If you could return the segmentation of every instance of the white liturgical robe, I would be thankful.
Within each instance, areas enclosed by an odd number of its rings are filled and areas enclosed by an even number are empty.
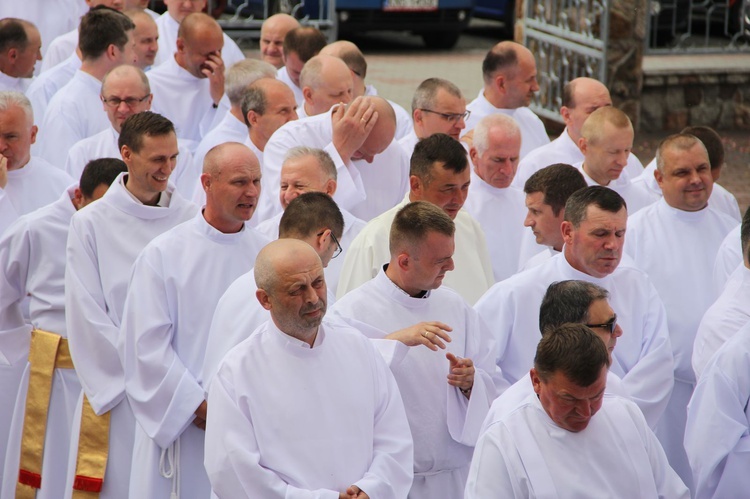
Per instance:
[[[472,113],[466,121],[466,126],[462,133],[464,135],[475,128],[481,119],[488,115],[501,113],[514,118],[520,129],[522,138],[521,145],[520,158],[522,159],[533,150],[550,142],[543,123],[540,118],[527,107],[521,107],[514,109],[503,109],[497,108],[493,105],[485,98],[483,88],[474,100],[466,106],[466,109]]]
[[[643,208],[652,204],[659,199],[635,187],[627,174],[624,170],[617,179],[611,181],[605,186],[617,192],[625,201],[627,205],[627,212],[630,216]],[[592,178],[589,175],[584,169],[582,163],[577,163],[572,165],[579,169],[585,180],[588,186],[594,186],[601,185]]]
[[[528,178],[536,172],[552,164],[563,163],[573,165],[583,162],[584,156],[565,128],[559,137],[547,144],[539,147],[531,152],[520,161],[512,185],[522,190]],[[643,166],[639,159],[631,152],[624,170],[632,180],[643,173]]]
[[[218,108],[214,108],[210,91],[210,84],[208,78],[197,78],[176,63],[176,59],[172,57],[147,73],[153,95],[153,101],[152,110],[164,116],[173,122],[178,137],[193,141],[196,146],[208,132],[218,124],[229,109],[228,99],[225,94],[219,104]]]
[[[303,110],[305,102],[304,96],[300,87],[292,81],[285,66],[278,69],[276,74],[276,78],[284,83],[292,90],[298,110]]]
[[[65,171],[74,178],[80,178],[84,168],[89,161],[99,158],[114,158],[121,159],[120,149],[118,145],[119,134],[111,127],[93,136],[78,142],[71,148],[65,166]],[[170,177],[170,181],[174,183],[177,191],[185,198],[189,199],[193,194],[196,187],[199,183],[201,168],[194,164],[192,155],[188,148],[178,142],[178,154],[176,166]]]
[[[28,87],[31,81],[31,78],[22,78],[12,77],[0,71],[0,91],[14,91],[24,93]]]
[[[62,62],[75,52],[79,41],[79,37],[78,26],[70,31],[60,35],[50,42],[41,62],[41,73],[46,72]]]
[[[271,320],[228,354],[211,384],[208,402],[210,408],[206,429],[205,466],[216,496],[223,498],[308,499],[336,498],[351,485],[356,485],[371,498],[401,499],[406,497],[412,482],[413,446],[401,396],[392,375],[369,341],[356,331],[342,325],[323,325],[319,327],[313,347],[280,331]]]
[[[750,324],[744,327],[721,347],[707,364],[699,380],[689,404],[684,444],[692,471],[695,485],[695,499],[744,497],[750,489],[750,394]]]
[[[159,35],[158,42],[158,49],[154,64],[154,68],[172,58],[177,49],[176,44],[179,24],[167,11],[155,19]],[[221,53],[224,65],[227,70],[235,63],[245,59],[244,53],[232,39],[225,33],[223,33],[224,44]]]
[[[703,315],[716,297],[711,286],[712,266],[720,243],[736,223],[731,217],[709,207],[696,212],[690,212],[673,208],[662,198],[651,206],[629,217],[628,224],[626,251],[643,271],[647,273],[663,302],[667,313],[668,325],[675,366],[675,386],[664,416],[657,426],[656,431],[673,468],[677,471],[688,486],[692,486],[689,467],[683,448],[685,409],[695,384],[695,376],[691,365],[692,351],[698,326]]]
[[[32,105],[37,122],[41,122],[44,117],[47,108],[50,101],[57,91],[68,83],[82,64],[81,60],[75,52],[63,62],[41,75],[33,79],[26,91],[26,95]]]
[[[102,498],[127,497],[136,420],[125,397],[125,379],[117,348],[123,309],[132,265],[139,253],[153,238],[195,215],[197,207],[176,193],[171,185],[161,197],[159,206],[146,206],[139,202],[124,186],[125,174],[119,176],[101,199],[75,214],[72,219],[67,246],[67,262],[65,282],[66,296],[66,321],[72,357],[84,391],[94,411],[99,415],[111,410],[110,449]],[[70,445],[74,456],[77,448],[80,423],[80,401]],[[74,469],[69,465],[67,495],[72,488]]]
[[[10,216],[14,220],[19,217],[56,201],[60,196],[71,184],[75,183],[74,179],[64,172],[38,157],[31,157],[28,163],[21,168],[7,172],[8,183],[4,189],[0,189],[7,197],[13,207]]]
[[[330,154],[337,169],[337,190],[333,197],[340,207],[347,210],[360,219],[367,221],[379,215],[399,203],[408,189],[409,159],[397,142],[393,142],[380,154],[376,155],[371,164],[362,159],[344,162],[332,142],[332,130],[331,111],[302,120],[291,121],[285,124],[274,133],[264,149],[263,176],[263,192],[260,204],[265,220],[282,211],[278,197],[281,169],[284,157],[289,149],[296,146],[305,146],[323,149]]]
[[[750,322],[750,269],[742,264],[715,302],[709,307],[703,316],[698,327],[692,354],[692,365],[696,379],[700,379],[703,370],[715,352],[728,340],[732,337],[746,324]]]
[[[245,143],[249,139],[247,126],[230,112],[227,112],[217,126],[205,135],[195,150],[194,156],[194,160],[198,170],[202,171],[203,163],[206,154],[214,147],[221,144],[229,142]]]
[[[481,437],[475,450],[466,490],[465,499],[508,498],[570,499],[617,497],[690,499],[690,492],[677,475],[669,466],[662,448],[636,405],[627,399],[605,394],[600,410],[593,416],[585,429],[576,433],[561,428],[554,423],[534,393],[520,408],[491,422]]]
[[[188,491],[195,497],[209,497],[210,487],[203,466],[204,431],[191,424],[195,416],[194,412],[205,399],[201,373],[211,320],[216,304],[227,288],[238,276],[252,268],[258,253],[270,240],[245,225],[240,232],[227,234],[218,231],[206,221],[202,213],[198,213],[193,219],[162,234],[146,246],[135,261],[125,304],[118,346],[123,363],[126,391],[137,422],[130,485],[130,497],[169,497],[173,480],[178,481],[177,490]],[[160,459],[167,449],[174,454],[174,479],[164,478],[160,473]]]
[[[515,274],[518,270],[523,246],[542,248],[537,245],[530,230],[524,226],[524,221],[527,211],[525,204],[525,195],[513,186],[501,189],[494,187],[483,180],[472,170],[471,179],[471,186],[464,208],[480,225],[485,235],[494,273],[494,281],[498,282]]]
[[[479,224],[465,210],[460,210],[454,221],[456,227],[455,236],[455,250],[453,257],[455,268],[452,272],[446,273],[443,284],[457,291],[472,306],[494,282],[492,265],[484,234]],[[351,244],[343,264],[337,291],[338,298],[368,281],[377,275],[384,264],[390,262],[389,237],[391,226],[397,212],[409,202],[408,198],[391,209],[369,222]]]
[[[75,73],[71,81],[63,87],[53,96],[48,105],[38,133],[39,149],[39,155],[62,170],[70,148],[77,142],[106,129],[111,126],[106,115],[102,110],[102,103],[100,98],[101,82],[93,76],[79,69]]]
[[[714,291],[717,295],[721,293],[730,278],[733,274],[742,264],[743,258],[741,244],[741,224],[738,224],[733,230],[729,232],[717,251],[717,253],[713,268],[712,279]]]
[[[330,311],[335,317],[368,335],[384,357],[395,377],[402,395],[414,442],[414,480],[409,498],[461,498],[472,453],[482,423],[492,402],[508,385],[493,360],[494,343],[491,334],[481,322],[477,314],[460,296],[450,289],[439,288],[428,292],[423,298],[412,298],[401,289],[381,270],[376,277],[338,300]],[[439,321],[453,327],[445,350],[433,351],[422,345],[410,347],[396,340],[385,339],[386,335],[424,321]],[[468,400],[457,388],[448,384],[449,363],[445,356],[446,351],[458,357],[472,359],[475,369],[473,389]],[[360,328],[359,323],[369,327]]]
[[[65,252],[61,250],[66,244],[70,220],[76,210],[71,200],[75,188],[71,186],[57,201],[24,216],[0,238],[0,331],[0,353],[22,372],[17,400],[11,399],[11,385],[4,379],[0,396],[0,411],[17,409],[13,415],[8,442],[2,442],[2,448],[7,450],[0,495],[4,499],[14,497],[19,468],[23,423],[30,370],[27,360],[29,343],[27,326],[23,325],[23,333],[7,321],[10,316],[20,317],[20,308],[28,294],[30,321],[33,327],[67,337],[65,321],[64,294]],[[71,369],[56,369],[53,374],[42,466],[42,487],[37,493],[36,498],[58,499],[65,486],[71,423],[81,389],[76,373]]]
[[[609,303],[617,315],[623,332],[613,353],[611,370],[620,377],[628,394],[640,407],[650,426],[654,427],[665,409],[673,384],[673,369],[674,365],[667,327],[667,318],[660,298],[644,272],[622,262],[613,273],[603,278],[596,278],[572,268],[562,252],[539,265],[494,285],[474,307],[495,334],[498,348],[496,360],[508,382],[514,383],[523,376],[528,376],[541,335],[539,331],[539,308],[549,285],[554,282],[573,279],[591,282],[608,290],[610,294]]]
[[[734,195],[718,183],[714,182],[712,192],[709,200],[709,204],[712,208],[725,213],[733,218],[738,222],[741,222],[741,215],[738,203]],[[655,157],[645,168],[639,177],[633,179],[634,184],[640,189],[658,197],[662,196],[661,190],[654,176],[654,172],[656,169],[656,161]]]

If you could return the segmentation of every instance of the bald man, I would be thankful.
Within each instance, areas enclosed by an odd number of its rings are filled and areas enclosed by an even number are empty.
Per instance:
[[[155,63],[159,65],[170,60],[178,49],[176,44],[179,37],[179,27],[183,20],[190,14],[202,12],[206,6],[206,0],[193,0],[189,1],[179,0],[164,0],[167,10],[156,21],[159,33],[159,49]],[[222,33],[224,45],[221,55],[228,67],[245,58],[244,54],[234,41],[227,34]]]
[[[201,182],[206,194],[205,208],[191,220],[165,233],[145,247],[134,264],[126,302],[118,345],[124,368],[126,392],[137,421],[129,497],[169,497],[171,490],[189,491],[190,497],[209,497],[210,488],[203,464],[203,446],[207,404],[200,376],[213,310],[227,287],[238,277],[251,269],[258,252],[270,241],[245,224],[253,215],[260,190],[260,165],[249,149],[240,143],[226,143],[215,147],[206,155]],[[164,478],[160,472],[162,464],[172,468],[172,478]],[[164,455],[172,453],[174,459],[161,464]]]
[[[351,327],[325,322],[326,288],[321,260],[311,245],[293,238],[272,242],[261,251],[255,263],[256,298],[272,318],[245,341],[229,352],[211,383],[209,394],[210,411],[206,431],[206,467],[215,495],[219,497],[326,497],[343,499],[406,498],[412,481],[413,447],[402,401],[394,379],[368,339]]]
[[[549,138],[542,122],[528,107],[538,89],[536,63],[533,54],[523,45],[510,41],[504,41],[497,44],[487,53],[482,66],[484,85],[477,98],[466,107],[471,112],[462,136],[471,131],[482,118],[490,114],[501,113],[511,116],[517,121],[522,133],[522,146],[520,157],[524,157],[533,150],[548,143]]]
[[[338,177],[338,189],[334,197],[339,206],[350,211],[353,215],[364,220],[369,220],[399,203],[408,189],[408,158],[403,150],[394,139],[396,124],[395,114],[387,101],[379,97],[358,97],[346,106],[335,106],[329,112],[303,120],[288,123],[279,129],[268,142],[264,152],[264,186],[278,186],[284,156],[291,147],[302,145],[323,149],[330,154],[336,166]],[[281,211],[281,206],[274,196],[264,194],[262,205],[267,208],[266,219]]]
[[[0,20],[0,91],[15,91],[24,92],[28,86],[34,73],[35,62],[42,59],[41,50],[41,36],[38,29],[32,23],[19,19],[7,18]]]
[[[367,62],[364,56],[358,47],[353,42],[346,40],[338,40],[327,45],[320,50],[320,55],[329,55],[341,58],[349,68],[352,75],[353,83],[353,97],[356,98],[364,95],[373,96],[379,95],[377,89],[372,85],[367,85],[365,82],[367,71]],[[412,118],[410,113],[400,105],[392,100],[388,100],[395,112],[397,121],[397,127],[395,135],[397,141],[410,134],[412,128]]]
[[[224,99],[225,91],[225,66],[222,57],[222,50],[224,46],[223,32],[217,22],[207,15],[200,12],[186,15],[180,26],[176,43],[177,50],[174,56],[152,70],[148,74],[156,104],[155,110],[169,119],[174,123],[179,137],[193,141],[195,148],[202,138],[206,134],[219,123],[229,108],[228,99]]]
[[[260,39],[260,54],[262,60],[272,65],[277,69],[281,69],[284,65],[283,54],[283,44],[286,34],[290,31],[300,26],[299,22],[293,17],[284,13],[279,13],[269,17],[261,24]]]
[[[563,89],[562,104],[560,112],[566,126],[560,136],[546,145],[539,147],[520,160],[513,185],[522,189],[526,181],[535,172],[549,165],[559,163],[575,164],[583,161],[583,154],[578,147],[582,126],[590,114],[602,107],[613,106],[609,91],[606,86],[597,80],[586,77],[578,77],[566,83]],[[625,170],[632,180],[643,172],[643,166],[636,156],[631,152],[627,159],[627,165]]]
[[[135,45],[136,60],[135,65],[145,71],[154,66],[159,47],[158,43],[159,37],[158,29],[153,17],[143,9],[136,8],[124,11],[127,16],[132,20],[135,26],[133,37]]]
[[[298,118],[303,118],[320,114],[327,112],[335,104],[351,102],[353,93],[353,83],[351,74],[346,64],[337,57],[322,55],[317,55],[310,59],[305,65],[300,75],[300,84],[305,101],[303,106],[298,109]]]

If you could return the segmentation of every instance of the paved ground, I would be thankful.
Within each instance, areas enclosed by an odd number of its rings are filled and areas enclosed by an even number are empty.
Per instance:
[[[374,33],[351,39],[363,50],[368,62],[367,83],[374,85],[381,95],[397,102],[409,110],[413,92],[421,81],[430,76],[442,77],[455,83],[464,93],[468,101],[474,98],[482,86],[481,63],[488,48],[500,41],[500,24],[475,20],[459,41],[457,47],[450,51],[435,51],[425,48],[420,37],[402,33]],[[722,131],[726,153],[726,164],[720,183],[736,195],[743,211],[750,205],[750,134],[745,131]],[[649,134],[637,133],[633,151],[645,165],[652,159],[659,141],[670,133],[666,132]],[[249,54],[257,53],[256,41],[243,44]],[[558,132],[550,130],[554,135]]]

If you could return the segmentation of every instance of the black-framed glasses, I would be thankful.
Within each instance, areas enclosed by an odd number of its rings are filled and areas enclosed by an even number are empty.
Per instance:
[[[134,97],[130,97],[123,99],[116,97],[111,97],[107,98],[100,96],[103,103],[112,108],[116,108],[120,106],[120,104],[124,102],[129,108],[133,108],[136,105],[145,101],[151,94],[148,94],[140,98]]]
[[[424,108],[417,108],[422,111],[438,115],[448,121],[452,123],[457,123],[462,119],[467,120],[472,112],[468,110],[463,113],[444,113]]]
[[[584,324],[590,328],[600,328],[605,329],[610,333],[608,334],[613,334],[615,330],[617,323],[617,315],[615,314],[610,320],[605,323],[599,324]]]
[[[336,249],[333,254],[331,258],[333,259],[340,255],[342,253],[343,249],[338,240],[334,234],[331,229],[330,235],[332,239],[332,240],[336,245]],[[321,232],[316,235],[319,237],[323,235],[325,231]]]

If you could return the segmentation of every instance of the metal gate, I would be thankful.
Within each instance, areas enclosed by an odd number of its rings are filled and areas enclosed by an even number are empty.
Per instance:
[[[296,17],[302,26],[312,26],[317,28],[325,34],[329,42],[337,40],[337,30],[335,0],[226,0],[226,9],[223,15],[217,20],[222,28],[234,38],[244,38],[259,39],[262,22],[271,15],[282,12]],[[212,12],[219,2],[215,0],[207,0],[207,12]]]
[[[607,56],[606,43],[609,31],[609,0],[526,0],[525,5],[524,33],[523,44],[532,51],[536,59],[540,90],[530,106],[534,112],[541,116],[562,123],[562,118],[559,113],[564,84],[577,77],[586,76],[607,83]]]

